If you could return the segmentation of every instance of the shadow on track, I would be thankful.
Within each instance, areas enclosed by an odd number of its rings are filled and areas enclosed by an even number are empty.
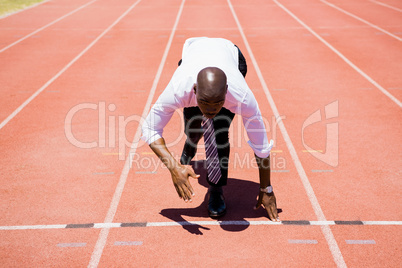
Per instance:
[[[228,178],[228,184],[224,188],[224,194],[227,207],[227,214],[217,220],[226,222],[231,221],[241,222],[241,224],[220,224],[221,228],[227,231],[235,232],[242,231],[248,228],[249,225],[245,219],[246,218],[259,218],[263,217],[267,219],[267,212],[262,208],[255,210],[253,209],[257,201],[256,199],[258,194],[259,184],[254,182],[232,178]],[[209,230],[209,228],[196,224],[191,223],[185,220],[182,216],[197,217],[204,217],[208,220],[210,220],[207,210],[208,194],[206,194],[203,202],[200,206],[193,208],[185,208],[163,209],[160,214],[169,219],[179,223],[184,229],[193,234],[202,235],[201,229]],[[204,160],[199,161],[192,161],[191,164],[196,174],[199,174],[198,183],[208,189],[209,186],[206,180],[206,171],[204,168]],[[279,214],[282,210],[278,209]]]

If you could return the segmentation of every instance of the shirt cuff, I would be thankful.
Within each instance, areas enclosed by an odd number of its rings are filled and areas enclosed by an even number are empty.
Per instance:
[[[261,158],[265,158],[269,156],[271,150],[274,144],[274,140],[270,140],[270,143],[269,143],[267,148],[257,148],[254,144],[253,145],[249,139],[248,143],[249,145],[253,150],[256,155]],[[260,147],[262,146],[257,146]]]
[[[145,141],[149,145],[155,141],[161,138],[162,138],[162,136],[156,133],[154,134],[150,137],[149,137],[145,135],[144,135],[140,138]]]

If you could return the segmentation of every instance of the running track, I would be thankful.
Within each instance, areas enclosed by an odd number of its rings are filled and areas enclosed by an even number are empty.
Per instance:
[[[1,148],[0,171],[0,262],[3,267],[41,267],[204,266],[345,267],[400,267],[402,209],[401,205],[402,127],[401,123],[402,79],[402,3],[396,0],[299,0],[248,1],[244,0],[123,0],[119,1],[95,0],[53,0],[0,20],[0,144]],[[249,71],[246,79],[258,100],[269,131],[268,136],[276,141],[271,157],[272,177],[282,224],[269,222],[263,210],[252,210],[258,190],[258,171],[249,163],[252,158],[239,117],[235,118],[231,134],[230,182],[226,190],[228,213],[220,222],[209,219],[205,207],[206,183],[202,180],[191,182],[197,194],[190,204],[178,199],[167,172],[140,139],[139,123],[169,80],[177,65],[184,40],[194,36],[225,37],[239,46],[248,61]],[[176,113],[165,131],[165,137],[175,155],[179,156],[184,141],[180,113]],[[202,144],[194,163],[204,160]]]

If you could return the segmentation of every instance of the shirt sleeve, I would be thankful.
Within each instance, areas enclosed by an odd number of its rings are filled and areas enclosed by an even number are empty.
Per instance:
[[[174,93],[173,87],[173,83],[170,82],[151,109],[148,115],[142,125],[142,139],[149,144],[161,138],[162,138],[163,130],[164,128],[170,120],[176,110],[181,107],[180,103],[177,99]]]
[[[259,109],[258,104],[255,98],[252,94],[248,94],[242,104],[241,109],[241,113],[245,129],[246,129],[249,140],[248,143],[258,157],[263,158],[268,157],[273,146],[274,142],[273,140],[268,141],[266,130],[263,118]]]

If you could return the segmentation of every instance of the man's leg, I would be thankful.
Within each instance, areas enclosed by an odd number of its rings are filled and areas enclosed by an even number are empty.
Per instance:
[[[223,107],[221,110],[213,120],[216,141],[222,176],[217,184],[212,184],[214,183],[208,181],[211,186],[224,186],[227,184],[228,170],[228,166],[230,150],[229,135],[229,130],[230,126],[235,114]]]
[[[235,115],[235,114],[231,112],[225,108],[222,108],[218,115],[213,119],[213,123],[215,132],[215,137],[219,159],[221,172],[221,177],[217,184],[212,183],[208,180],[209,185],[210,183],[209,193],[209,197],[208,208],[209,216],[213,218],[217,218],[223,216],[226,212],[226,206],[224,198],[222,186],[224,186],[227,184],[228,172],[228,167],[230,151],[229,135],[229,131],[230,125]]]
[[[187,137],[184,145],[182,154],[180,160],[181,164],[188,165],[195,155],[197,150],[197,145],[199,141],[203,135],[203,131],[201,126],[202,120],[202,113],[198,107],[188,107],[183,109],[184,123],[184,131]]]
[[[224,215],[226,211],[226,206],[223,195],[222,186],[227,185],[229,155],[230,153],[229,132],[230,125],[235,115],[224,107],[221,110],[213,120],[213,122],[215,133],[215,138],[217,145],[217,149],[220,163],[220,167],[222,176],[217,184],[210,182],[207,174],[207,180],[210,185],[209,192],[209,200],[208,207],[209,215],[215,218]],[[185,132],[187,137],[180,160],[181,164],[190,164],[190,162],[196,153],[197,145],[203,135],[202,122],[202,113],[198,107],[189,107],[183,109]]]
[[[229,153],[230,154],[229,134],[228,132],[232,119],[233,121],[234,114],[223,107],[221,110],[213,120],[214,123],[215,137],[217,145],[217,149],[220,163],[222,176],[221,180],[216,184],[210,183],[210,185],[221,186],[226,185],[227,181]],[[196,155],[197,145],[203,135],[202,122],[202,113],[198,107],[189,107],[183,109],[184,121],[184,130],[187,137],[183,150],[181,158],[181,164],[189,164],[193,157]]]

